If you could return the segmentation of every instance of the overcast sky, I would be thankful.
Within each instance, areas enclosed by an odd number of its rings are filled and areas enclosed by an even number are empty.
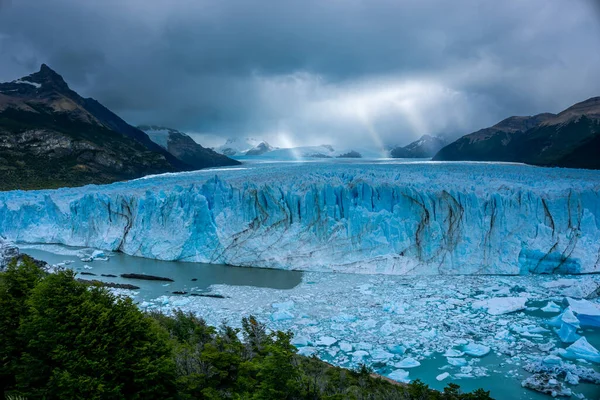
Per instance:
[[[84,97],[94,97],[132,124],[159,124],[202,135],[195,136],[202,144],[214,145],[228,137],[249,136],[265,138],[277,145],[320,144],[405,144],[425,134],[464,134],[493,124],[510,115],[529,115],[542,112],[557,112],[578,101],[600,95],[600,11],[595,0],[513,0],[491,1],[467,0],[253,0],[0,0],[0,81],[9,81],[38,70],[43,61],[58,72]]]

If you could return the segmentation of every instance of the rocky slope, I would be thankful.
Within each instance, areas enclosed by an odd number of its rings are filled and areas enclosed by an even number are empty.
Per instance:
[[[65,186],[75,186],[93,183],[106,183],[140,177],[149,174],[190,170],[194,168],[179,160],[157,145],[143,132],[131,126],[94,99],[82,97],[72,90],[58,73],[43,64],[38,72],[14,81],[0,84],[0,172],[3,178],[0,182],[0,190],[50,188]]]
[[[433,160],[449,160],[500,161],[521,162],[536,165],[600,169],[600,100],[599,96],[574,105],[558,114],[541,114],[529,117],[510,117],[491,127],[483,129],[463,137],[443,148],[434,156]]]
[[[226,156],[215,152],[214,150],[203,147],[197,143],[188,135],[175,129],[157,126],[142,125],[137,128],[143,131],[156,143],[165,149],[171,154],[181,161],[195,168],[200,169],[210,167],[238,165],[241,163]]]
[[[427,135],[423,135],[422,137],[406,146],[402,147],[399,146],[392,149],[390,152],[391,157],[396,158],[428,158],[432,157],[442,148],[447,144],[446,140],[440,137]]]

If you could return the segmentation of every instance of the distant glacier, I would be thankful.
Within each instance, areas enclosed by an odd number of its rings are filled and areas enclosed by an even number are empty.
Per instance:
[[[477,274],[600,273],[600,171],[539,168],[520,165],[473,163],[350,164],[286,163],[163,175],[103,186],[26,192],[0,192],[0,234],[16,242],[53,243],[121,251],[127,254],[150,258],[300,270],[395,274]]]

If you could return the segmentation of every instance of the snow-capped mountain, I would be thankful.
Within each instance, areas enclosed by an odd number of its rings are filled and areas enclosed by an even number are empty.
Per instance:
[[[290,148],[285,148],[274,150],[263,156],[270,159],[285,160],[320,158],[377,158],[381,157],[381,152],[373,149],[361,148],[337,148],[331,145],[325,145],[315,146],[302,146]]]
[[[402,147],[398,146],[390,150],[391,157],[396,158],[428,158],[432,157],[442,148],[448,143],[443,137],[428,135],[423,135],[420,139]]]
[[[250,150],[246,151],[245,155],[250,156],[259,156],[277,149],[266,142],[262,142]]]
[[[226,140],[226,143],[216,148],[215,151],[216,151],[227,156],[236,156],[245,155],[248,151],[253,149],[260,145],[263,141],[258,139],[246,137],[247,138],[230,138]]]
[[[240,162],[218,153],[210,149],[203,147],[186,134],[175,129],[158,126],[141,125],[138,128],[146,133],[150,139],[181,161],[196,168],[237,165],[241,163]]]
[[[301,146],[285,148],[281,148],[272,146],[267,142],[254,138],[229,138],[225,144],[214,149],[220,153],[232,157],[259,157],[274,160],[291,160],[317,158],[379,158],[384,156],[382,151],[364,147],[356,147],[351,148],[347,147],[339,148],[328,144],[324,144],[316,146]]]

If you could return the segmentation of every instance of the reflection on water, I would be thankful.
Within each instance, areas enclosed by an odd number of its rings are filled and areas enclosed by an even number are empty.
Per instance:
[[[162,261],[130,256],[120,253],[111,253],[108,261],[82,262],[79,256],[75,255],[77,249],[70,248],[69,255],[57,254],[41,249],[44,245],[34,249],[25,246],[20,248],[23,253],[52,264],[56,264],[71,261],[66,267],[70,268],[77,272],[79,277],[83,279],[95,279],[120,283],[129,283],[140,287],[140,298],[152,298],[177,291],[196,292],[207,291],[210,285],[219,284],[251,286],[278,289],[292,289],[302,281],[302,272],[269,269],[236,267],[225,265],[170,261]],[[118,276],[124,273],[133,273],[153,275],[171,278],[175,281],[170,283],[122,278]],[[117,275],[117,277],[104,277],[102,275]]]

